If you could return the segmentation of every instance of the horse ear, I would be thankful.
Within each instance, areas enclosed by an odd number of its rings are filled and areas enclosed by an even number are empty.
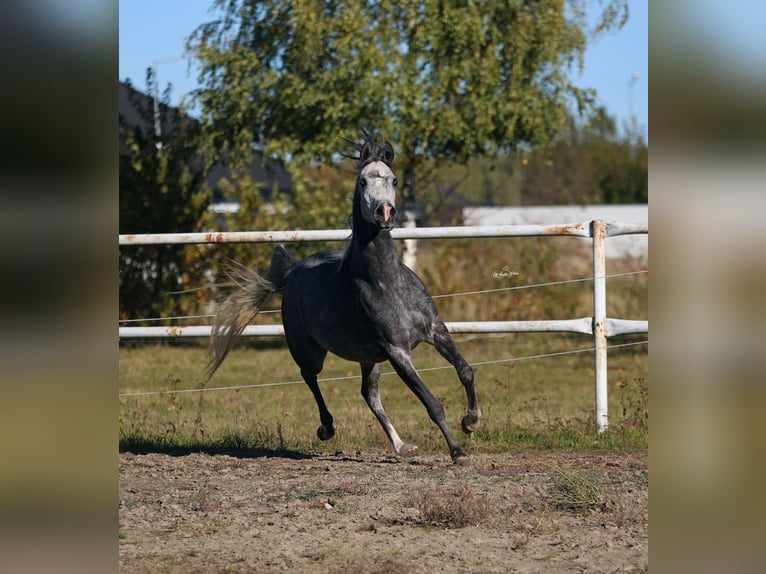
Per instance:
[[[394,159],[394,151],[392,146],[387,140],[384,145],[383,154],[383,160],[390,168],[392,164]]]
[[[362,164],[366,163],[372,155],[372,147],[369,141],[366,141],[361,150],[359,156],[359,163]]]

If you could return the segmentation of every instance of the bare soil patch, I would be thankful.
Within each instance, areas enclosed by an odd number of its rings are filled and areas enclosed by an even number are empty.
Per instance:
[[[551,452],[527,451],[511,454],[472,454],[469,466],[453,465],[445,455],[422,455],[408,460],[379,452],[363,452],[307,455],[297,453],[167,454],[120,453],[120,571],[125,573],[290,572],[382,573],[464,572],[636,572],[648,569],[648,472],[646,452]]]

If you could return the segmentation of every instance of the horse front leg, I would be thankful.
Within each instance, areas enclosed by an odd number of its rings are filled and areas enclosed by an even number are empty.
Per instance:
[[[420,377],[412,363],[410,355],[402,349],[395,347],[389,350],[389,360],[397,373],[426,408],[430,418],[440,429],[448,445],[453,462],[457,464],[465,464],[468,460],[463,450],[458,446],[451,433],[446,422],[445,412],[441,403],[430,391]]]
[[[383,406],[380,395],[378,383],[382,367],[378,364],[361,364],[362,376],[362,380],[361,393],[370,409],[375,415],[389,439],[395,452],[401,455],[408,455],[417,452],[417,446],[406,443],[401,439],[390,420]]]
[[[467,413],[461,421],[461,427],[464,433],[469,434],[477,430],[480,424],[481,415],[474,384],[474,373],[472,368],[459,352],[452,337],[443,322],[439,322],[435,332],[433,345],[437,350],[450,364],[454,366],[461,382],[465,389],[467,398]]]

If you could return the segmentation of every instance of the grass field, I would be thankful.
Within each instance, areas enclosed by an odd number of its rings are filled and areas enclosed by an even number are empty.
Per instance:
[[[119,354],[120,444],[121,450],[218,449],[269,449],[329,452],[371,447],[389,449],[386,437],[361,396],[359,366],[329,355],[320,378],[350,377],[319,383],[336,424],[336,436],[325,444],[317,439],[318,410],[282,339],[243,338],[207,386],[211,388],[254,385],[273,385],[238,389],[174,394],[126,396],[136,392],[199,389],[207,356],[206,339],[176,343],[122,343]],[[459,422],[465,410],[465,394],[453,369],[426,343],[415,350],[414,361],[428,387],[443,402],[453,434],[469,451],[504,452],[519,448],[645,448],[648,444],[648,344],[610,349],[608,355],[609,431],[598,436],[594,428],[594,360],[592,351],[513,361],[507,359],[562,353],[592,348],[593,339],[582,334],[457,335],[459,351],[475,366],[477,391],[484,417],[481,429],[468,438],[461,433]],[[436,304],[444,321],[520,320],[591,316],[593,303],[591,282],[568,282],[592,275],[592,256],[589,243],[548,236],[543,238],[430,241],[419,246],[418,273],[433,294],[451,294],[512,287],[500,295],[437,297]],[[381,377],[382,400],[401,437],[427,452],[443,452],[447,445],[422,406],[396,375]],[[639,319],[648,317],[648,263],[628,258],[608,262],[607,300],[609,317]],[[609,345],[645,341],[647,335],[610,338]],[[279,313],[259,315],[257,323],[280,322]],[[507,277],[493,273],[506,267],[519,274]],[[278,309],[281,299],[276,297],[270,307]],[[256,246],[268,253],[270,246]],[[393,371],[386,363],[383,373]]]
[[[120,451],[225,450],[253,449],[330,452],[369,448],[390,449],[385,435],[360,394],[359,366],[329,355],[320,378],[350,377],[319,383],[336,422],[336,437],[324,443],[317,438],[318,414],[312,395],[304,384],[282,340],[243,340],[208,384],[205,392],[175,393],[129,396],[135,392],[200,389],[207,350],[202,341],[179,344],[123,344],[119,351]],[[431,391],[443,402],[453,434],[469,452],[506,452],[521,448],[552,449],[556,448],[605,449],[646,448],[648,444],[648,345],[642,344],[609,349],[609,431],[598,435],[593,428],[594,384],[592,351],[502,362],[507,359],[566,352],[593,347],[591,338],[579,335],[529,334],[455,337],[462,354],[475,366],[477,391],[484,417],[481,430],[467,437],[458,429],[465,407],[465,394],[454,371],[429,345],[422,345],[414,352],[414,362]],[[385,375],[393,370],[386,363],[380,383],[383,402],[403,440],[416,444],[424,453],[447,450],[443,438],[418,401],[396,375]],[[633,336],[609,341],[610,345],[642,341],[646,336]],[[247,385],[264,386],[222,390],[211,389]]]

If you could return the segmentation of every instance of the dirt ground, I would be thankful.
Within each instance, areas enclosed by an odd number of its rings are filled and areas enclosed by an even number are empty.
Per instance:
[[[120,454],[120,571],[126,573],[295,572],[372,573],[481,572],[631,572],[648,570],[648,475],[647,452],[524,452],[513,454],[473,454],[467,466],[452,465],[447,455],[423,455],[406,460],[381,452],[366,452],[302,455],[298,453],[203,454]],[[592,503],[579,508],[567,507],[566,477],[575,476],[603,487]]]

